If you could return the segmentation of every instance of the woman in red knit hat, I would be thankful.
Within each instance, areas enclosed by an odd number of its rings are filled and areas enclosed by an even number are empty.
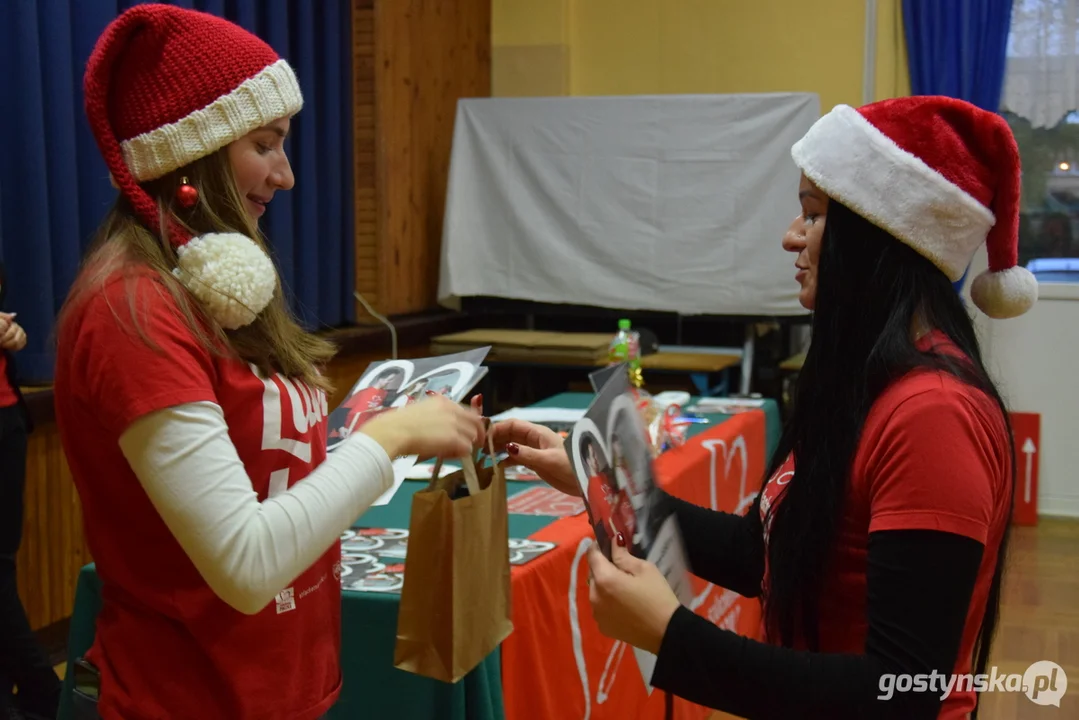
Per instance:
[[[717,585],[763,601],[761,641],[740,637],[683,608],[657,569],[618,547],[611,562],[591,551],[591,604],[602,632],[658,655],[651,685],[698,703],[746,718],[967,718],[992,679],[987,660],[997,617],[1013,494],[1014,448],[1004,403],[985,369],[970,317],[952,283],[960,279],[980,244],[987,246],[990,269],[974,280],[970,295],[981,310],[995,319],[1019,316],[1036,302],[1037,282],[1017,261],[1019,158],[1014,138],[1002,117],[951,98],[911,97],[854,108],[840,106],[820,119],[791,152],[803,174],[798,198],[802,208],[782,242],[795,257],[801,304],[814,312],[811,344],[799,379],[793,409],[762,491],[746,516],[725,514],[664,496],[678,517],[693,573]],[[560,438],[516,420],[493,426],[495,444],[565,492],[577,492]]]
[[[433,399],[371,420],[327,456],[327,382],[321,370],[334,353],[331,344],[301,329],[286,308],[277,274],[257,230],[259,219],[275,196],[295,183],[283,143],[303,99],[292,68],[263,41],[219,17],[164,5],[140,4],[118,17],[99,38],[85,73],[85,105],[90,125],[119,193],[59,318],[54,402],[63,444],[80,497],[88,544],[102,582],[95,642],[85,658],[101,676],[97,713],[103,718],[308,719],[324,716],[340,692],[340,534],[393,483],[392,456],[459,456],[469,451],[482,432],[479,416],[445,399]]]

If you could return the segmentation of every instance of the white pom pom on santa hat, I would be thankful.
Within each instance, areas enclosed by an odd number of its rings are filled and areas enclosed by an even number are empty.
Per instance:
[[[177,249],[179,267],[173,273],[204,305],[217,322],[226,329],[236,329],[252,322],[271,300],[276,288],[276,272],[272,261],[254,241],[240,233],[211,233],[192,238]]]
[[[1004,319],[1020,316],[1029,310],[1038,299],[1038,281],[1028,269],[1020,266],[1014,266],[998,272],[987,270],[976,276],[971,286],[971,299],[988,316],[997,319]]]

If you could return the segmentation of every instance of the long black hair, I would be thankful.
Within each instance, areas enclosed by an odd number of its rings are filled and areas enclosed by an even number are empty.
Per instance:
[[[813,650],[819,649],[818,616],[821,582],[841,517],[852,465],[867,413],[888,385],[916,368],[930,368],[950,373],[997,401],[1006,428],[1007,409],[985,368],[973,325],[961,298],[945,275],[925,257],[833,199],[828,206],[819,262],[811,342],[794,392],[792,412],[766,476],[771,477],[792,452],[796,471],[780,502],[773,504],[768,546],[769,580],[765,608],[767,632],[788,647],[799,633]],[[984,619],[975,645],[976,673],[984,672],[998,617],[1002,575],[1009,532],[1007,528],[999,552]],[[912,321],[919,312],[926,325],[947,335],[966,358],[920,350],[911,335]],[[1014,478],[1014,440],[1008,432]]]

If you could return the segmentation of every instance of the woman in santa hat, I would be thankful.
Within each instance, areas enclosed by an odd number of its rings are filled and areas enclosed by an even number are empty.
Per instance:
[[[340,534],[394,482],[391,458],[400,455],[459,456],[470,451],[483,429],[478,415],[440,397],[371,420],[327,456],[327,382],[323,370],[335,348],[303,330],[291,316],[257,224],[277,194],[295,183],[283,143],[303,99],[294,72],[267,44],[239,27],[214,16],[165,5],[139,4],[119,16],[100,36],[85,70],[85,105],[89,124],[119,193],[59,318],[54,400],[61,437],[82,505],[86,536],[102,585],[95,640],[85,659],[99,674],[98,714],[103,718],[308,719],[323,717],[340,693]]]
[[[1020,316],[1037,298],[1037,282],[1027,270],[1016,266],[1020,159],[1014,137],[1002,117],[948,97],[910,97],[853,108],[840,106],[821,118],[791,150],[802,174],[798,197],[802,209],[782,241],[794,255],[802,305],[813,311],[812,341],[797,386],[794,407],[760,496],[745,517],[716,512],[666,496],[668,507],[677,514],[694,574],[762,602],[764,614],[759,641],[721,629],[681,605],[655,567],[617,548],[611,563],[596,551],[590,554],[592,604],[599,626],[606,634],[659,655],[651,685],[697,703],[748,718],[964,718],[976,710],[978,683],[949,684],[956,676],[984,674],[997,618],[1013,494],[1014,449],[1005,406],[985,368],[970,316],[954,288],[982,243],[987,247],[990,269],[975,279],[970,292],[976,306],[994,319]],[[558,437],[518,421],[495,425],[495,444],[565,492],[577,491]]]

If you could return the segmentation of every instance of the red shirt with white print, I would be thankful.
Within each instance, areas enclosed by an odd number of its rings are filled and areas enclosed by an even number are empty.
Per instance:
[[[878,398],[868,415],[854,459],[845,507],[823,585],[819,614],[820,651],[826,653],[863,653],[868,626],[866,612],[868,535],[875,531],[918,529],[938,530],[970,537],[986,546],[965,625],[954,673],[971,673],[973,648],[983,617],[1000,544],[1007,526],[1012,484],[1008,430],[993,399],[949,374],[919,369],[896,381]],[[795,480],[793,457],[788,459],[763,488],[760,507],[766,545],[770,528],[769,508],[781,500],[782,487]],[[939,718],[962,718],[975,707],[975,693],[956,689],[944,702]],[[933,332],[920,343],[923,349],[933,342],[941,352],[959,352],[947,337]],[[768,574],[766,569],[763,587],[767,590]]]
[[[103,717],[298,720],[316,719],[326,713],[339,695],[340,584],[338,579],[341,544],[336,543],[259,613],[247,616],[222,601],[206,583],[161,518],[120,450],[117,439],[134,420],[162,408],[205,400],[221,406],[234,446],[260,502],[302,480],[326,458],[327,399],[322,391],[280,375],[264,377],[245,361],[211,354],[198,343],[165,287],[148,271],[132,279],[115,278],[75,310],[61,330],[55,381],[56,418],[82,506],[86,536],[101,582],[102,608],[97,619],[95,643],[86,658],[101,670],[102,692],[99,710]],[[127,312],[129,290],[134,295],[140,329],[158,349],[142,341]]]
[[[358,391],[346,399],[341,405],[349,410],[345,419],[343,427],[335,429],[334,436],[351,434],[358,431],[366,422],[381,413],[383,403],[388,393],[386,389],[375,387],[367,387]]]
[[[611,516],[616,532],[622,533],[627,543],[631,543],[636,533],[636,517],[630,500],[625,490],[618,490],[614,495],[611,505]]]
[[[8,376],[8,361],[6,351],[0,349],[0,408],[12,407],[18,403],[18,396]]]
[[[606,528],[613,536],[614,532],[612,520],[612,508],[607,489],[608,478],[602,472],[590,477],[587,488],[588,504],[593,516],[593,522]]]
[[[8,376],[8,360],[6,352],[0,348],[0,408],[15,406],[18,402],[18,396]]]
[[[342,407],[346,407],[350,409],[349,420],[355,414],[382,407],[382,405],[387,395],[387,390],[383,388],[373,387],[367,387],[359,390],[349,397],[342,403]]]

